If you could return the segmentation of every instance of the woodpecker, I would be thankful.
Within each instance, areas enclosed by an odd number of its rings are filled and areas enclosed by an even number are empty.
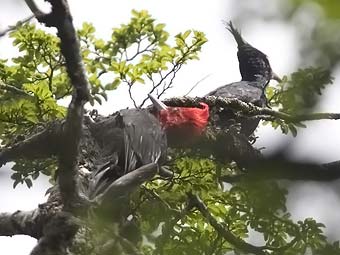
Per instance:
[[[95,123],[91,124],[90,129],[91,133],[101,148],[102,153],[101,162],[96,163],[97,167],[93,172],[89,190],[89,197],[93,198],[105,191],[110,185],[115,180],[129,172],[136,171],[141,167],[154,162],[160,166],[166,161],[167,141],[165,132],[157,118],[145,109],[123,109]]]
[[[265,89],[271,79],[273,79],[279,82],[282,80],[273,72],[267,57],[264,53],[255,48],[245,41],[238,30],[233,26],[232,22],[228,22],[226,28],[230,31],[238,45],[238,50],[237,54],[239,62],[239,69],[242,77],[241,81],[222,86],[208,93],[206,96],[212,96],[228,98],[235,98],[248,103],[252,103],[257,106],[262,107],[267,107],[267,100],[265,94]],[[236,117],[234,113],[230,110],[217,111],[218,123],[224,125],[230,125],[230,119],[236,119],[241,125],[241,132],[247,136],[250,136],[254,131],[258,125],[259,121],[245,118]]]
[[[158,120],[159,120],[167,135],[169,145],[175,147],[187,146],[191,144],[197,140],[201,136],[205,129],[208,123],[209,119],[209,106],[204,103],[200,103],[200,107],[171,107],[167,106],[160,101],[156,98],[149,94],[149,97],[153,104],[156,109],[154,113]]]
[[[240,33],[233,25],[231,21],[228,23],[226,23],[226,28],[233,36],[236,42],[237,42],[238,50],[237,54],[239,63],[239,68],[241,75],[243,81],[255,81],[260,80],[263,76],[268,83],[260,84],[266,86],[271,79],[275,80],[279,82],[282,80],[273,72],[269,62],[268,57],[264,53],[250,45],[249,43],[244,40]]]
[[[105,191],[114,180],[127,173],[133,171],[138,171],[139,168],[151,163],[156,163],[160,167],[166,162],[167,146],[182,146],[187,145],[193,142],[203,133],[209,118],[209,106],[201,102],[201,108],[189,107],[169,107],[153,96],[149,95],[155,110],[151,112],[147,109],[125,109],[117,112],[111,116],[100,121],[92,124],[90,128],[92,134],[103,151],[103,157],[108,160],[102,163],[94,173],[89,190],[92,198]]]

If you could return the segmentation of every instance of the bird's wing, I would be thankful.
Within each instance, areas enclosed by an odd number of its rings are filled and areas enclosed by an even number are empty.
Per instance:
[[[253,85],[254,82],[241,81],[222,86],[211,92],[206,95],[207,96],[212,96],[228,98],[235,98],[240,100],[244,102],[248,102],[256,104],[262,99],[263,95],[262,89],[259,88]]]
[[[133,171],[136,167],[154,162],[158,162],[160,158],[164,157],[166,150],[166,136],[160,124],[156,118],[145,110],[131,110],[121,111],[123,118],[124,125],[125,163],[125,172]]]

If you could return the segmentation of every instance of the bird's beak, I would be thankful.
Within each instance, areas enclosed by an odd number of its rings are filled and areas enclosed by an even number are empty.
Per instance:
[[[283,80],[274,72],[272,72],[272,76],[271,79],[278,81],[276,82],[280,82]]]
[[[158,110],[160,111],[161,110],[167,110],[168,107],[162,102],[157,98],[153,96],[150,94],[148,94],[148,96],[152,102],[154,107]]]

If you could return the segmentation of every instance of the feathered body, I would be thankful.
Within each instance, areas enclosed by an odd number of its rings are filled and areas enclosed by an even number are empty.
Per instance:
[[[94,174],[94,182],[90,193],[94,196],[106,189],[114,180],[127,173],[135,170],[144,165],[151,163],[157,163],[160,165],[164,163],[166,158],[167,142],[166,135],[164,130],[156,118],[146,110],[138,109],[126,109],[118,112],[111,116],[93,124],[91,128],[91,132],[105,153],[104,157],[108,160],[102,164]]]
[[[262,84],[258,81],[249,82],[247,81],[242,81],[229,84],[220,87],[208,93],[206,96],[218,96],[226,98],[236,98],[242,101],[252,103],[258,106],[265,106],[266,100],[265,96],[261,87],[265,84],[266,80],[263,80]]]
[[[267,100],[265,94],[265,89],[271,79],[280,80],[274,72],[273,72],[267,57],[264,53],[255,48],[245,41],[238,30],[234,28],[232,22],[228,22],[226,28],[230,31],[238,45],[238,50],[237,54],[239,62],[239,67],[242,79],[238,82],[236,82],[222,86],[207,94],[206,96],[212,96],[238,99],[244,102],[252,103],[263,108],[267,105]],[[225,111],[217,111],[218,119],[219,119],[218,123],[224,125],[230,124],[229,119],[233,119],[238,118],[237,122],[241,122],[241,132],[248,136],[252,134],[258,125],[259,121],[245,118],[240,118],[236,117],[230,109]]]
[[[160,167],[166,160],[167,148],[168,142],[171,146],[180,145],[188,145],[201,135],[207,125],[209,117],[209,109],[208,105],[201,103],[202,108],[186,107],[166,107],[153,113],[145,109],[128,109],[122,110],[98,122],[92,124],[90,129],[92,134],[102,149],[104,154],[104,160],[93,175],[93,181],[89,190],[92,197],[94,197],[105,190],[114,180],[127,173],[136,170],[140,167],[152,163],[157,163]]]
[[[266,79],[267,83],[260,84],[266,86],[272,78],[277,78],[273,72],[266,54],[255,48],[245,41],[238,30],[233,26],[232,22],[228,22],[226,28],[230,31],[238,45],[238,50],[237,54],[239,62],[239,68],[241,75],[243,81],[256,81],[262,77]]]

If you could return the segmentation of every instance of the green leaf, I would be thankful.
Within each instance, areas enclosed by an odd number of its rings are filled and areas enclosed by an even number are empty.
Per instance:
[[[297,136],[297,130],[293,124],[289,124],[288,127],[291,132],[294,138],[295,137]]]
[[[31,188],[33,184],[31,179],[26,178],[25,180],[24,180],[28,188]]]
[[[184,32],[181,36],[182,39],[185,40],[186,40],[191,33],[191,30],[188,30]]]
[[[15,180],[13,184],[13,188],[15,189],[17,185],[21,182],[23,181],[19,180]]]
[[[113,90],[117,88],[121,82],[122,81],[118,78],[115,78],[113,82],[106,85],[105,86],[105,90]]]

